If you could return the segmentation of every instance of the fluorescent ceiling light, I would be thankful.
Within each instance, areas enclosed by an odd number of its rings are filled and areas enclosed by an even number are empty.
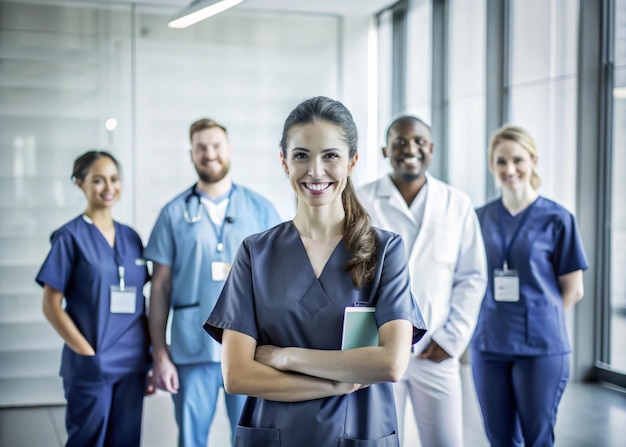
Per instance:
[[[243,0],[196,0],[191,5],[180,12],[170,20],[167,27],[174,28],[185,28],[198,22],[220,13],[243,2]]]

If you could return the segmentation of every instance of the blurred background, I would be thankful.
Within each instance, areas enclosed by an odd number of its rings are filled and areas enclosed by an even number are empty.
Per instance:
[[[386,127],[393,115],[405,112],[419,115],[432,125],[435,148],[432,174],[467,192],[477,207],[498,194],[487,166],[486,150],[490,133],[506,122],[525,126],[538,142],[541,194],[557,201],[576,214],[591,267],[585,274],[585,299],[567,315],[573,349],[573,382],[598,381],[626,389],[626,105],[626,0],[247,0],[232,9],[182,30],[166,26],[171,17],[190,4],[188,0],[0,0],[0,409],[62,405],[64,401],[58,370],[62,342],[41,314],[41,290],[33,280],[49,248],[49,233],[84,210],[83,193],[69,181],[73,160],[89,148],[111,151],[122,162],[123,198],[113,211],[116,219],[135,228],[146,242],[161,207],[197,179],[189,157],[188,126],[199,117],[213,118],[227,127],[234,147],[232,170],[234,180],[269,197],[285,220],[293,217],[293,196],[279,164],[278,144],[286,114],[304,98],[321,94],[340,99],[353,113],[360,132],[360,160],[353,179],[358,186],[390,171],[380,154]]]

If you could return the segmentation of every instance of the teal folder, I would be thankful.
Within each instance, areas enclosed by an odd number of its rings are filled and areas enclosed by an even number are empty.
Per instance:
[[[378,346],[378,330],[375,319],[375,307],[346,307],[344,313],[343,329],[341,350],[353,349],[359,347],[374,346]]]

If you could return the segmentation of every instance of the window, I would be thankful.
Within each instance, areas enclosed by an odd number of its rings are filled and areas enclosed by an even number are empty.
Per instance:
[[[485,132],[486,93],[485,86],[486,48],[486,0],[467,1],[461,0],[451,0],[449,4],[448,39],[448,80],[447,93],[448,113],[447,124],[448,166],[448,181],[468,194],[476,206],[483,204],[485,197],[485,183],[487,154]]]
[[[548,0],[510,0],[510,33],[509,97],[510,101],[509,122],[526,128],[533,136],[538,147],[539,161],[537,169],[542,181],[541,194],[554,199],[574,213],[576,201],[576,115],[577,83],[578,1]]]
[[[611,188],[610,257],[610,310],[609,353],[608,364],[614,369],[626,373],[626,249],[626,199],[624,195],[626,188],[626,178],[624,174],[626,170],[626,0],[617,0],[615,4],[614,25],[614,39],[613,46],[614,52],[613,85],[612,150],[611,176],[612,180]]]

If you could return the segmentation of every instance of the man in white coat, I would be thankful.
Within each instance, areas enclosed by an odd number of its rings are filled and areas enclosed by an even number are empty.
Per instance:
[[[462,394],[459,358],[467,347],[473,333],[486,286],[487,277],[484,247],[479,224],[469,197],[464,193],[432,177],[427,171],[433,155],[430,127],[417,117],[406,115],[393,120],[388,129],[382,156],[389,159],[394,172],[360,188],[356,193],[370,215],[374,226],[399,233],[404,238],[411,275],[412,291],[426,322],[428,333],[416,346],[407,371],[401,381],[394,385],[400,432],[402,436],[406,398],[411,399],[422,447],[459,447],[463,445]],[[403,445],[417,445],[407,440]]]

